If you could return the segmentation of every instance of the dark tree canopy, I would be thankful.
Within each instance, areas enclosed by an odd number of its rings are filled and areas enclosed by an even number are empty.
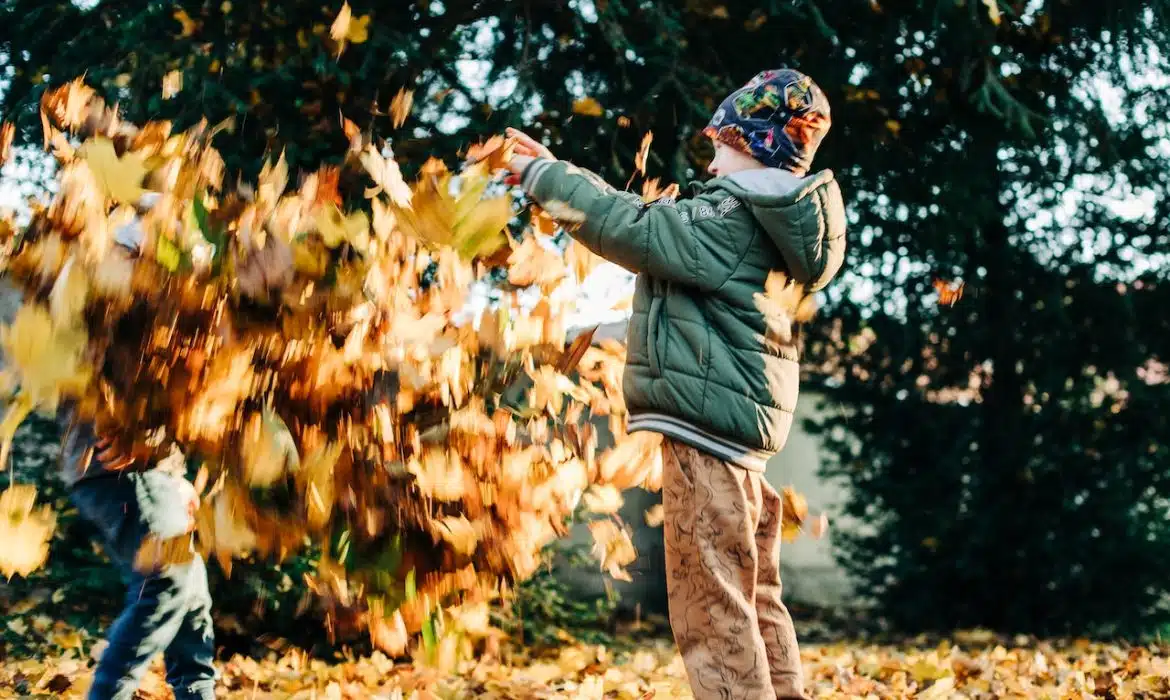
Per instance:
[[[60,0],[9,0],[0,10],[0,48],[10,83],[0,103],[4,118],[18,121],[23,143],[38,143],[37,99],[42,86],[84,74],[135,119],[170,118],[181,124],[236,115],[239,127],[220,144],[230,166],[255,171],[267,151],[284,147],[294,166],[339,156],[345,145],[339,114],[392,140],[405,161],[445,155],[506,125],[527,124],[559,154],[624,183],[643,132],[655,132],[651,174],[682,182],[698,177],[709,149],[698,134],[719,99],[759,70],[788,64],[811,74],[831,96],[835,124],[817,162],[836,171],[849,198],[851,252],[847,275],[832,289],[807,351],[810,365],[834,368],[822,381],[835,415],[820,427],[832,456],[827,474],[846,479],[854,490],[846,512],[870,526],[840,539],[844,561],[894,622],[913,628],[979,625],[1025,630],[1134,629],[1158,622],[1170,570],[1170,530],[1163,515],[1170,495],[1170,421],[1165,416],[1170,337],[1165,251],[1170,240],[1170,95],[1165,2],[938,0],[931,2],[640,0],[351,2],[354,17],[369,16],[368,39],[337,53],[328,28],[341,7],[317,2],[99,2],[87,11]],[[383,112],[402,87],[415,90],[414,118],[397,132]],[[964,295],[954,307],[936,305],[935,278],[965,281]],[[183,73],[183,92],[162,100],[162,77],[175,69]],[[574,113],[572,104],[587,96],[604,106],[601,116]]]

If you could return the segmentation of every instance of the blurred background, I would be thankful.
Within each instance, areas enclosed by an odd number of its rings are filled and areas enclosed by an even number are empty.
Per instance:
[[[619,186],[630,178],[643,134],[654,132],[649,175],[682,185],[702,178],[711,150],[699,133],[721,98],[761,70],[789,65],[810,74],[830,96],[834,124],[815,165],[834,170],[847,198],[850,247],[845,272],[822,297],[817,320],[807,329],[800,429],[768,469],[773,485],[794,485],[833,520],[828,539],[796,541],[783,551],[785,586],[802,625],[824,619],[909,632],[981,627],[1007,632],[1154,637],[1170,623],[1170,291],[1166,251],[1170,242],[1170,59],[1165,0],[927,0],[429,0],[349,3],[356,23],[341,54],[329,31],[340,2],[253,0],[6,0],[0,4],[0,119],[17,123],[16,156],[5,168],[0,204],[21,210],[50,183],[37,109],[41,91],[82,75],[132,120],[171,119],[179,126],[234,117],[236,128],[216,139],[229,168],[254,178],[266,156],[284,149],[292,170],[338,159],[345,150],[342,116],[390,141],[401,162],[419,166],[428,156],[450,157],[479,139],[517,125],[544,140],[558,156],[595,170]],[[640,552],[633,583],[615,586],[574,554],[589,538],[577,532],[529,589],[527,618],[588,624],[664,610],[660,529],[640,525],[655,496],[645,493],[626,502]],[[222,634],[292,634],[309,553],[281,564],[254,563],[216,591]],[[24,595],[67,590],[61,614],[82,619],[113,600],[114,573],[66,517],[46,571],[9,585]],[[624,313],[609,309],[629,280],[621,270],[601,268],[587,290],[575,322],[621,338]],[[18,474],[46,481],[53,475],[57,437],[43,420],[23,427],[14,460]],[[388,113],[391,98],[402,88],[415,91],[412,118],[396,130]]]

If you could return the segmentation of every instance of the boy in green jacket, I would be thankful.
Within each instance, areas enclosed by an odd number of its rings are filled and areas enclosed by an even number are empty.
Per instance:
[[[826,285],[839,270],[845,253],[845,216],[840,190],[830,170],[808,174],[815,151],[830,126],[829,102],[818,86],[797,70],[764,71],[723,101],[704,132],[715,142],[716,156],[708,169],[715,177],[700,187],[693,198],[644,203],[638,195],[615,190],[593,174],[555,159],[545,146],[517,131],[509,132],[519,142],[509,168],[536,203],[562,202],[585,216],[572,235],[596,254],[638,274],[628,334],[628,361],[623,380],[630,430],[663,434],[665,537],[670,622],[696,698],[804,698],[803,675],[792,618],[781,600],[779,557],[782,503],[778,493],[762,478],[767,460],[785,445],[799,394],[799,302]],[[756,304],[772,274],[768,317]],[[773,273],[783,274],[780,294]]]

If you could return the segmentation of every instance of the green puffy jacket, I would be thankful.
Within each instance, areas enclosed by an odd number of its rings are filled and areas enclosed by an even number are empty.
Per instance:
[[[804,296],[823,288],[841,268],[845,247],[845,213],[839,188],[830,170],[801,178],[780,169],[748,170],[702,184],[693,198],[644,204],[638,195],[616,191],[595,175],[564,162],[536,160],[523,172],[523,188],[541,205],[557,200],[586,215],[573,236],[595,253],[638,274],[628,334],[628,361],[623,381],[631,431],[656,431],[748,469],[763,471],[766,461],[783,447],[791,427],[798,394],[799,364],[798,333],[789,340],[767,338],[765,318],[755,303],[771,271],[782,271],[799,286],[792,307]]]

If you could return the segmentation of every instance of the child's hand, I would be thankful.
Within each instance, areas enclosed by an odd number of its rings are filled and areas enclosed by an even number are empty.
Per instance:
[[[519,156],[526,156],[532,158],[540,158],[550,160],[556,160],[556,158],[548,148],[532,137],[516,129],[510,127],[506,129],[506,136],[510,139],[514,140],[514,153]]]
[[[512,156],[511,160],[508,162],[507,167],[509,171],[509,175],[505,178],[505,183],[509,185],[520,185],[524,170],[536,159],[530,156],[517,154]]]
[[[505,184],[516,185],[520,184],[524,170],[537,158],[552,160],[557,160],[549,149],[530,136],[516,129],[508,128],[505,135],[514,142],[513,155],[508,164],[509,174],[505,180]]]

